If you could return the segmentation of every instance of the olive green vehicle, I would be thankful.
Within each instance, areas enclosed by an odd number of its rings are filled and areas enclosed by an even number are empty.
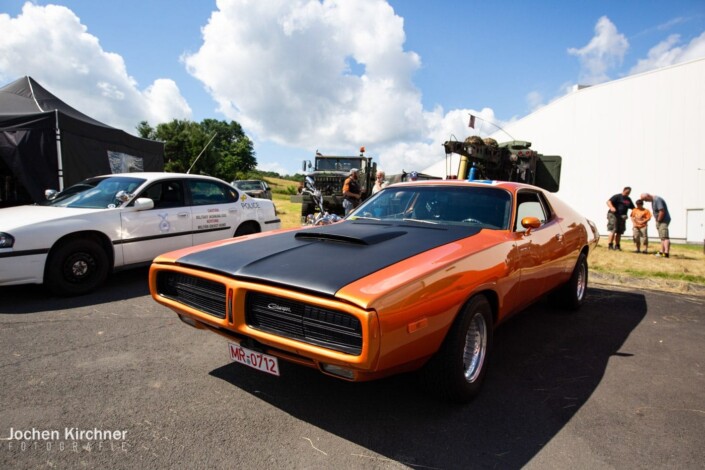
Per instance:
[[[340,216],[344,215],[342,188],[345,181],[349,176],[351,168],[359,169],[358,178],[362,193],[362,201],[370,195],[375,180],[376,170],[376,162],[372,163],[373,158],[364,156],[365,148],[361,147],[359,156],[343,156],[323,155],[317,152],[313,163],[309,161],[303,161],[303,172],[314,180],[315,188],[321,191],[323,198],[323,205],[326,211]],[[291,201],[302,204],[301,216],[305,218],[308,214],[313,214],[316,210],[316,206],[310,195],[304,194],[291,196]]]
[[[456,177],[460,179],[509,181],[529,184],[537,186],[551,192],[558,192],[560,185],[560,177],[562,160],[561,156],[544,155],[539,153],[531,148],[531,142],[516,140],[500,143],[491,138],[482,139],[478,136],[471,136],[463,141],[448,141],[443,144],[447,155],[454,153],[460,155],[460,163]]]

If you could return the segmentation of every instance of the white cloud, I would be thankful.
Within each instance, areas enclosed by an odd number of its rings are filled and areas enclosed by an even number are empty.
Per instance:
[[[526,99],[528,105],[532,112],[537,110],[545,105],[544,101],[543,96],[540,92],[536,91],[532,91],[527,94]]]
[[[412,82],[413,73],[421,66],[418,55],[403,49],[405,38],[402,20],[384,0],[343,1],[333,0],[273,0],[266,2],[250,2],[246,0],[220,0],[203,31],[203,44],[197,52],[183,58],[189,72],[203,82],[226,116],[239,122],[258,138],[284,145],[354,154],[354,149],[365,144],[370,154],[379,155],[382,148],[400,148],[399,142],[428,142],[430,130],[421,102],[421,95]],[[425,158],[440,158],[439,148]]]
[[[679,46],[680,40],[680,36],[676,34],[671,35],[666,39],[649,50],[647,58],[639,60],[637,64],[630,70],[630,74],[640,73],[659,68],[700,58],[705,57],[705,32],[684,46]]]
[[[289,170],[279,163],[275,162],[270,162],[266,163],[259,163],[257,167],[258,170],[278,173],[278,174],[282,175],[286,175],[291,173]]]
[[[589,43],[581,49],[573,48],[568,49],[569,54],[577,56],[581,63],[580,84],[592,85],[608,81],[610,78],[608,72],[621,64],[630,44],[625,36],[617,31],[616,26],[604,15],[598,21],[595,27],[595,34]]]
[[[191,110],[173,80],[159,79],[142,92],[132,77],[128,75],[124,61],[120,55],[103,50],[97,38],[89,33],[78,17],[68,8],[55,5],[40,6],[27,2],[18,16],[13,18],[6,14],[0,14],[0,78],[4,84],[26,75],[30,75],[51,92],[78,110],[104,123],[135,133],[135,128],[140,121],[146,120],[153,124],[176,118],[190,118]]]

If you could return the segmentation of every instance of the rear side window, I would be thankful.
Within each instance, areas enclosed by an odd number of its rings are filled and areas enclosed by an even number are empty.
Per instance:
[[[190,179],[187,183],[191,193],[192,205],[196,206],[216,204],[225,204],[237,201],[238,196],[236,190],[229,186],[213,181]]]

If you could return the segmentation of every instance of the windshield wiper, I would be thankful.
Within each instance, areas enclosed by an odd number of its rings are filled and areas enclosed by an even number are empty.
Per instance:
[[[435,225],[439,223],[434,221],[417,219],[411,218],[405,218],[401,220],[407,222],[409,221],[429,224],[433,224]]]

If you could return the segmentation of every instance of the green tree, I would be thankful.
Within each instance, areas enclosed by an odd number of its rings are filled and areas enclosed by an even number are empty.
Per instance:
[[[141,121],[136,128],[139,137],[147,139],[155,140],[155,129],[151,127],[147,121]]]
[[[208,174],[230,182],[238,172],[248,172],[254,170],[257,164],[252,142],[245,134],[240,124],[234,121],[228,122],[211,119],[206,119],[200,123],[186,120],[175,120],[157,125],[156,129],[151,127],[145,120],[136,128],[140,136],[165,142],[165,171],[174,172],[187,172],[190,168],[192,173]]]

